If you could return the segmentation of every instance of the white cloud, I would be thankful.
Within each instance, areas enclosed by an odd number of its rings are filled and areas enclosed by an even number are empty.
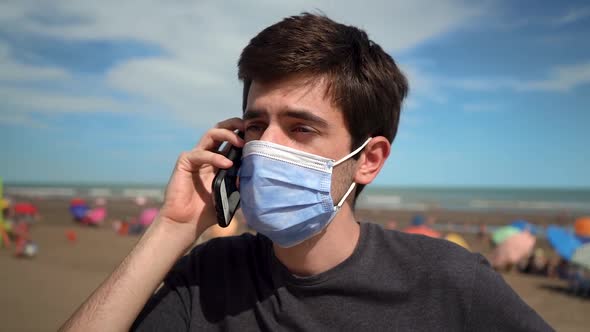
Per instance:
[[[344,3],[332,0],[318,1],[301,0],[282,3],[266,0],[251,2],[228,1],[224,2],[206,1],[121,1],[117,0],[89,1],[74,1],[58,0],[45,5],[30,1],[17,1],[1,5],[0,23],[32,34],[72,40],[111,40],[143,42],[161,48],[166,54],[159,58],[133,59],[121,63],[109,70],[105,80],[106,86],[144,98],[170,112],[182,120],[198,125],[208,126],[226,117],[240,115],[241,90],[236,78],[236,63],[241,50],[253,36],[265,27],[287,16],[319,9],[335,20],[365,28],[370,36],[385,49],[394,53],[408,49],[459,27],[483,12],[483,7],[461,0],[427,1],[374,1],[370,3],[354,1]],[[410,69],[413,91],[426,91],[426,97],[443,103],[444,97],[429,87],[428,78],[421,73]],[[78,106],[83,111],[95,110],[101,101],[89,99],[90,107],[67,98],[58,100],[43,96],[55,105],[65,105],[71,112]],[[60,74],[50,70],[41,75],[51,76]],[[18,72],[12,72],[11,76],[18,76]],[[25,105],[32,108],[37,105]]]
[[[570,65],[558,66],[552,69],[551,72],[546,79],[530,81],[520,82],[516,85],[517,89],[525,91],[549,91],[562,92],[569,91],[579,86],[590,83],[590,60],[589,62]]]
[[[575,8],[570,10],[564,14],[552,20],[552,23],[556,25],[561,25],[570,24],[590,17],[590,8]]]
[[[578,63],[579,64],[557,66],[551,69],[546,78],[533,80],[527,80],[512,78],[498,78],[490,79],[474,78],[452,79],[444,81],[445,85],[466,90],[483,91],[489,91],[507,89],[519,92],[533,91],[550,92],[568,92],[580,86],[590,83],[590,62]]]
[[[4,87],[0,86],[0,98],[3,108],[10,110],[21,110],[25,112],[62,113],[115,112],[122,108],[121,104],[109,98],[85,96],[72,96],[59,93],[51,93],[36,89]]]

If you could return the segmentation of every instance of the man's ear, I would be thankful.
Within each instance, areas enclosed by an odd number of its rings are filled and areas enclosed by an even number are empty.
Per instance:
[[[372,137],[372,139],[363,150],[356,164],[356,168],[354,180],[357,184],[368,184],[372,182],[378,174],[383,166],[390,153],[391,145],[389,141],[383,136]]]

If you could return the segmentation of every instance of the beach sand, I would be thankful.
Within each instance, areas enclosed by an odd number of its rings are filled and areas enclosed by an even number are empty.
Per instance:
[[[55,331],[108,275],[131,249],[139,237],[125,237],[117,235],[108,224],[99,228],[91,228],[74,225],[69,216],[66,200],[35,200],[43,219],[32,227],[32,235],[39,247],[38,256],[32,259],[15,259],[9,250],[0,249],[0,264],[1,268],[0,289],[0,331]],[[549,323],[558,331],[585,331],[590,325],[590,300],[574,296],[568,293],[564,282],[543,277],[528,276],[514,272],[502,274],[508,284]],[[435,215],[439,222],[503,224],[517,218],[525,218],[539,224],[561,223],[568,222],[568,216],[561,213],[538,215],[518,215],[506,213],[489,213],[434,211],[429,215]],[[376,222],[382,224],[395,219],[400,227],[408,223],[414,212],[408,211],[366,211],[357,211],[359,220]],[[129,201],[109,201],[109,220],[137,216],[142,209]],[[475,236],[466,236],[473,249],[486,254],[489,249],[486,244],[478,242]],[[69,243],[64,233],[72,228],[77,234],[77,243]],[[547,245],[540,241],[541,246]]]

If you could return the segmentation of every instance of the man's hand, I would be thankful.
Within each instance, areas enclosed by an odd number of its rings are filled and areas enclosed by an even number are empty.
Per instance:
[[[232,118],[219,123],[205,134],[195,148],[190,151],[182,153],[178,159],[175,168],[168,185],[163,206],[160,211],[160,221],[186,228],[184,240],[190,246],[203,231],[217,222],[211,189],[216,170],[220,168],[228,168],[232,166],[232,162],[222,155],[216,152],[223,141],[241,148],[245,143],[233,130],[243,130],[242,120],[238,118]]]

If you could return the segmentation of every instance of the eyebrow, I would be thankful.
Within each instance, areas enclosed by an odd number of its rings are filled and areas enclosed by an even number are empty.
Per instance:
[[[284,117],[294,118],[306,121],[322,127],[328,127],[328,122],[324,119],[314,114],[310,111],[305,109],[288,109],[284,112],[281,112],[279,116]],[[243,120],[249,120],[268,116],[266,112],[259,110],[246,110],[243,116]]]

